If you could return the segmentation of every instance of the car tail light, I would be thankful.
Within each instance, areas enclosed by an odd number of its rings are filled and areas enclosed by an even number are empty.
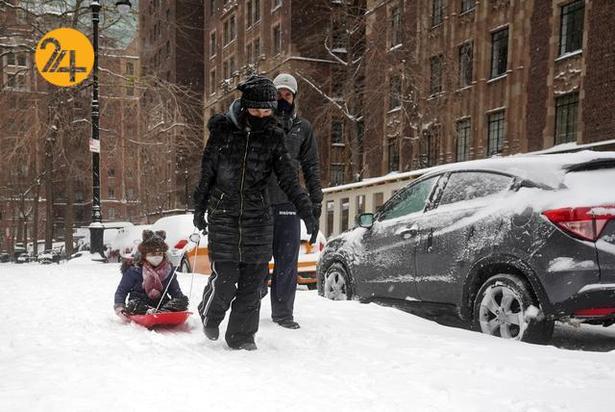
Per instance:
[[[607,223],[611,220],[615,220],[615,206],[602,206],[598,207],[587,207],[565,208],[556,209],[544,211],[543,214],[554,224],[564,231],[574,236],[585,240],[596,241],[600,236]]]
[[[575,311],[574,315],[578,317],[596,317],[607,316],[615,314],[615,308],[589,308],[587,309],[583,309]]]
[[[173,247],[176,249],[183,249],[188,242],[186,239],[182,239]]]

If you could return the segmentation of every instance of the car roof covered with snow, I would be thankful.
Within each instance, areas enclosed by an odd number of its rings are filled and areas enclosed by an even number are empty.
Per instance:
[[[566,174],[577,165],[602,161],[612,161],[615,166],[615,152],[580,151],[582,152],[559,154],[519,155],[504,157],[497,157],[456,163],[438,166],[424,176],[430,176],[444,172],[477,170],[482,171],[493,171],[512,175],[553,188],[559,187],[563,182]]]

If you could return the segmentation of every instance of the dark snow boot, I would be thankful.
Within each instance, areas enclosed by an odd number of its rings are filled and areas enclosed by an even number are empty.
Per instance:
[[[282,327],[289,329],[299,329],[300,327],[300,325],[296,322],[292,320],[286,319],[288,320],[277,321],[276,323]]]
[[[216,326],[212,327],[208,327],[204,326],[204,333],[206,337],[210,340],[214,341],[218,340],[219,336],[219,328]]]
[[[234,345],[229,345],[230,348],[234,350],[243,350],[252,351],[257,350],[257,345],[253,342],[246,342]]]

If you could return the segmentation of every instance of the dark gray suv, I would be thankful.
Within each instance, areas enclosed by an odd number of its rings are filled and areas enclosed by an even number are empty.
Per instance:
[[[484,333],[505,338],[544,343],[550,339],[555,320],[598,323],[607,326],[615,321],[615,153],[586,151],[574,154],[522,156],[466,162],[443,166],[424,175],[398,192],[375,214],[368,213],[358,216],[356,227],[330,240],[323,251],[319,264],[319,294],[331,299],[392,299],[454,306],[459,316]]]

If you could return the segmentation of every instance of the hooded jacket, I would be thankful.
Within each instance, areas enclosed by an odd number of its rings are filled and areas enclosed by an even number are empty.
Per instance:
[[[271,205],[267,190],[268,181],[272,175],[276,175],[280,186],[290,201],[294,204],[302,218],[310,217],[312,213],[312,204],[299,182],[296,170],[284,144],[284,132],[277,125],[274,118],[268,118],[264,127],[258,130],[251,130],[240,122],[241,110],[240,102],[235,100],[226,114],[216,114],[208,122],[210,136],[203,154],[202,162],[201,179],[194,193],[195,209],[197,213],[207,210],[209,250],[210,260],[235,261],[247,263],[264,263],[270,260],[272,253],[273,230],[272,226]]]
[[[323,197],[320,178],[320,169],[317,143],[310,122],[296,115],[293,108],[293,113],[289,115],[282,114],[280,117],[281,124],[286,134],[284,141],[295,168],[297,172],[302,171],[304,179],[312,204],[318,204],[322,203]],[[280,204],[289,203],[289,199],[279,185],[275,176],[271,176],[269,184],[269,191],[272,204]]]

